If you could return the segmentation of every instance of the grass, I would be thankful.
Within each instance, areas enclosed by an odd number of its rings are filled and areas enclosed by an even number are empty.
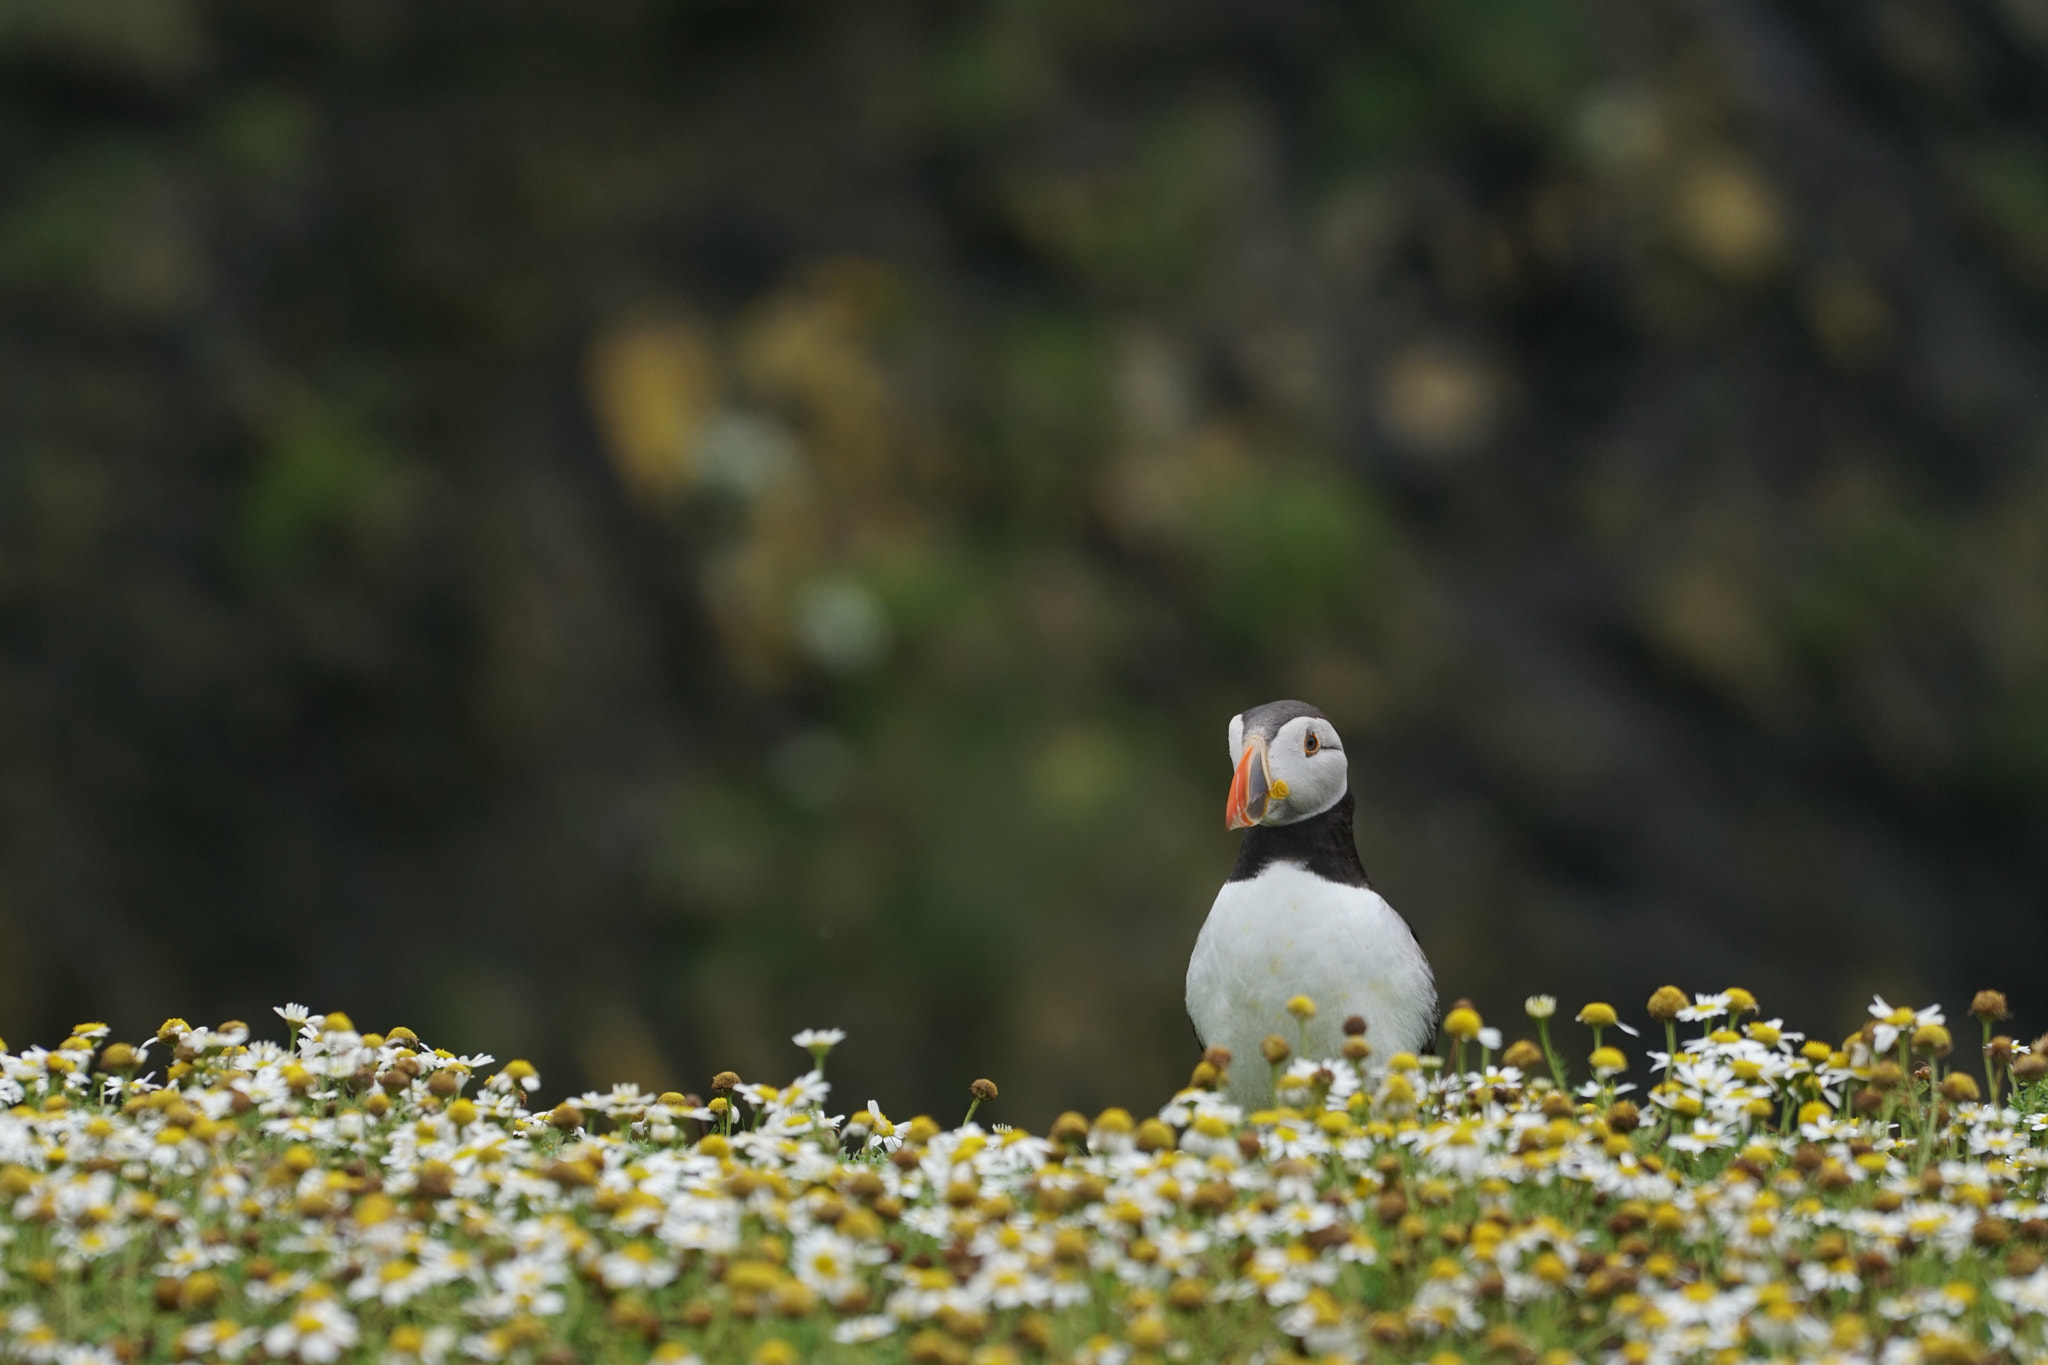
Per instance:
[[[361,1034],[345,1016],[287,1008],[284,1041],[170,1021],[146,1045],[108,1044],[103,1025],[83,1025],[56,1050],[0,1051],[0,1360],[85,1365],[154,1361],[454,1363],[913,1361],[941,1365],[1336,1360],[1614,1362],[1834,1359],[1899,1364],[2046,1360],[2048,1093],[2038,1052],[1991,1034],[2005,1004],[1988,991],[1973,1002],[1984,1047],[1957,1049],[1941,1011],[1875,1005],[1867,1027],[1839,1045],[1804,1041],[1736,991],[1692,1000],[1666,987],[1647,1010],[1665,1051],[1633,1059],[1608,1036],[1626,1025],[1604,1004],[1585,1008],[1596,1075],[1576,1082],[1551,1039],[1549,1000],[1529,1002],[1539,1039],[1507,1047],[1462,1001],[1445,1019],[1445,1057],[1377,1057],[1355,1032],[1337,1059],[1299,1059],[1268,1039],[1274,1103],[1248,1113],[1227,1100],[1229,1057],[1212,1053],[1157,1116],[1065,1114],[1045,1133],[831,1112],[823,1070],[837,1034],[800,1034],[817,1067],[784,1088],[719,1076],[711,1100],[619,1087],[538,1109],[532,1067],[434,1051],[406,1030]]]

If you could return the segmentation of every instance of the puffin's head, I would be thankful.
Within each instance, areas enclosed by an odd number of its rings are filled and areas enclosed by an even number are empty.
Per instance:
[[[1276,701],[1234,715],[1229,724],[1229,751],[1235,770],[1226,807],[1227,828],[1289,824],[1321,814],[1337,804],[1348,788],[1348,768],[1341,741],[1332,724],[1318,709],[1298,701]]]

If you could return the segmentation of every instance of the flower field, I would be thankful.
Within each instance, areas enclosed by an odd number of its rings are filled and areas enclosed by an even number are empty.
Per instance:
[[[275,1041],[238,1022],[205,1029],[175,1019],[139,1046],[85,1024],[58,1047],[0,1054],[0,1360],[79,1365],[149,1361],[457,1363],[912,1361],[943,1365],[1333,1360],[1619,1362],[1815,1359],[1894,1364],[2047,1360],[2048,1096],[2042,1053],[1996,1034],[2005,1002],[1982,992],[1967,1019],[1876,1002],[1862,1031],[1839,1044],[1804,1039],[1739,991],[1690,998],[1667,986],[1649,1001],[1641,1043],[1610,1006],[1588,1005],[1567,1025],[1544,996],[1529,1001],[1530,1038],[1508,1045],[1462,1001],[1443,1020],[1444,1056],[1379,1056],[1355,1028],[1339,1058],[1296,1058],[1287,1038],[1315,1009],[1299,998],[1257,1058],[1211,1054],[1156,1116],[1063,1114],[1043,1136],[973,1121],[996,1087],[976,1081],[959,1127],[834,1105],[825,1074],[836,1031],[798,1035],[814,1064],[787,1087],[717,1076],[707,1099],[618,1087],[545,1108],[531,1066],[433,1050],[405,1028],[363,1034],[345,1015],[287,1007]],[[1227,1098],[1247,1067],[1271,1083],[1271,1106],[1247,1112]]]

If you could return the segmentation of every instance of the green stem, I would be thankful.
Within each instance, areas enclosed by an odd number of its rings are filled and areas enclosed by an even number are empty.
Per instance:
[[[1552,1045],[1548,1029],[1548,1019],[1537,1019],[1537,1024],[1541,1045],[1556,1085],[1561,1090],[1567,1089],[1565,1074],[1561,1062]]]
[[[1999,1106],[1999,1097],[2000,1093],[1999,1078],[1989,1050],[1991,1038],[1991,1021],[1987,1018],[1980,1020],[1983,1040],[1983,1062],[1986,1080],[1986,1090],[1991,1106],[1995,1111]]]

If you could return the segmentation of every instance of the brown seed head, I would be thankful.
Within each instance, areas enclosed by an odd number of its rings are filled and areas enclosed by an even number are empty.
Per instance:
[[[1270,1065],[1277,1066],[1283,1064],[1291,1054],[1291,1048],[1284,1038],[1277,1034],[1270,1034],[1261,1042],[1261,1054]]]
[[[992,1101],[998,1097],[998,1088],[994,1082],[985,1078],[974,1080],[970,1087],[970,1093],[976,1101]]]
[[[2008,1002],[2003,993],[1995,990],[1983,990],[1976,993],[1971,1003],[1969,1013],[1986,1022],[2000,1022],[2010,1017]]]
[[[741,1079],[736,1072],[727,1070],[717,1073],[712,1079],[711,1084],[714,1091],[728,1091],[737,1088],[741,1083]]]
[[[1544,1058],[1540,1048],[1532,1041],[1525,1039],[1518,1039],[1503,1053],[1502,1060],[1503,1065],[1527,1071],[1543,1064]]]
[[[1342,1024],[1342,1031],[1346,1037],[1354,1037],[1363,1036],[1368,1030],[1367,1022],[1362,1016],[1353,1014],[1347,1017]]]
[[[1204,1051],[1203,1060],[1220,1072],[1227,1070],[1233,1059],[1233,1054],[1228,1047],[1215,1044]]]

